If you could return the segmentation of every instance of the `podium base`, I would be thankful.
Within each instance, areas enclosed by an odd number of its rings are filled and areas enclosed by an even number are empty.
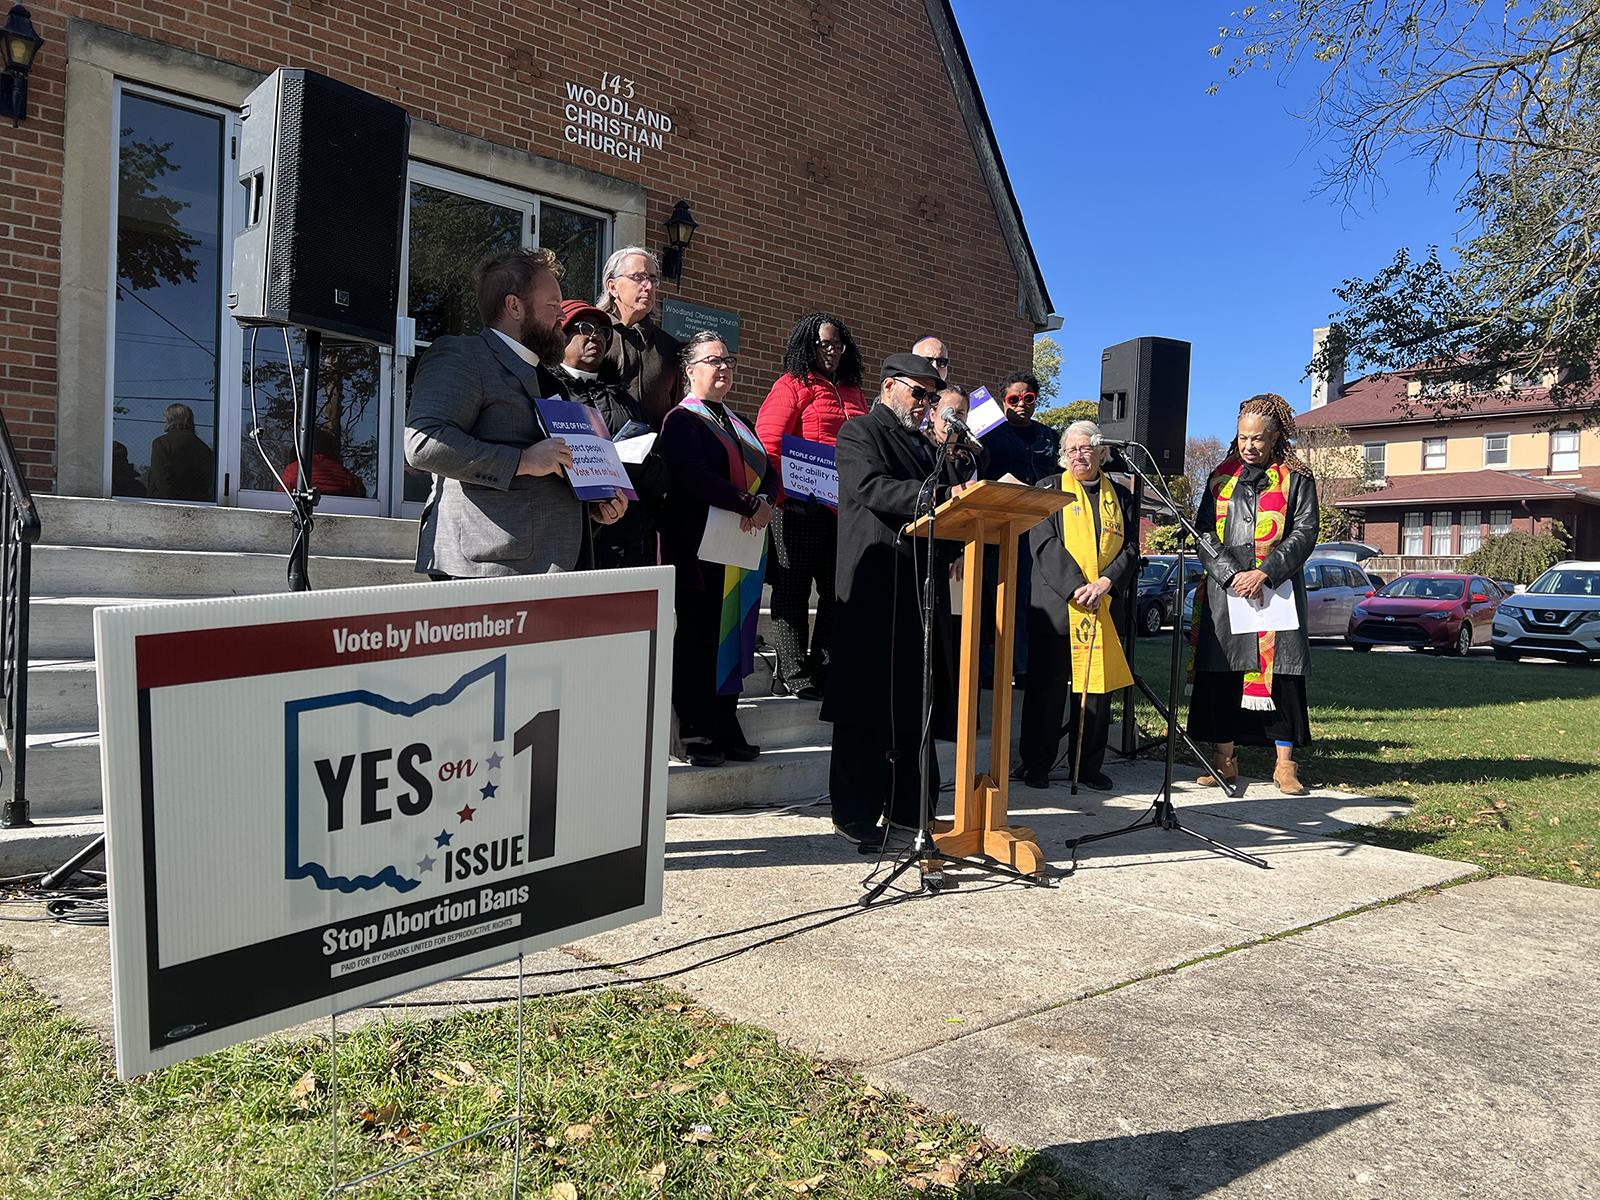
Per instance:
[[[937,828],[945,822],[937,822],[932,840],[936,851],[952,858],[988,857],[1024,875],[1036,875],[1048,865],[1035,832],[1027,827],[995,823],[1005,818],[1005,809],[1001,793],[990,776],[981,774],[975,779],[973,797],[977,821],[964,827],[961,823],[962,813],[958,811],[956,821],[946,832]]]

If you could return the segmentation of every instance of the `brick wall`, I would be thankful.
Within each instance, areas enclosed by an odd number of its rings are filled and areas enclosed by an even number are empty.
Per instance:
[[[32,8],[35,26],[46,40],[31,81],[32,114],[25,126],[0,132],[0,311],[4,410],[35,480],[46,489],[54,475],[55,334],[58,298],[65,20],[73,15],[261,71],[287,65],[312,68],[397,101],[420,119],[640,183],[648,189],[650,245],[664,244],[662,222],[682,194],[701,224],[685,265],[682,298],[741,313],[741,363],[734,401],[752,413],[777,374],[787,332],[798,315],[816,308],[832,309],[851,326],[869,366],[927,332],[942,333],[953,348],[953,376],[972,387],[1031,362],[1032,326],[1016,317],[1017,279],[920,0],[778,1],[758,6],[737,0],[584,0],[517,6],[470,0],[442,13],[431,3],[237,0],[104,1]],[[669,114],[676,129],[636,164],[564,140],[567,81],[598,88],[603,71],[633,79],[636,104]]]

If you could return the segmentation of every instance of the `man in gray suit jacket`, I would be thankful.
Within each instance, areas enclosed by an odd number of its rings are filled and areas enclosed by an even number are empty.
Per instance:
[[[577,499],[563,472],[573,464],[566,440],[549,436],[533,401],[542,398],[565,398],[564,386],[542,363],[560,363],[565,347],[560,306],[559,265],[551,251],[518,249],[497,254],[477,266],[478,302],[485,329],[478,335],[441,336],[423,354],[412,387],[405,443],[408,464],[437,476],[420,528],[416,571],[435,577],[485,577],[576,569],[588,541],[588,519],[609,525],[625,512],[626,498],[587,505]]]

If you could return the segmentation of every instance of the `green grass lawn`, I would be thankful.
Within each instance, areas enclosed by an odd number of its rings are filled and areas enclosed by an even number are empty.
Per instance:
[[[996,1146],[971,1126],[876,1090],[845,1070],[784,1050],[763,1030],[724,1022],[656,987],[530,1001],[526,1004],[522,1196],[544,1198],[912,1197],[1082,1198],[1040,1155]],[[134,1200],[181,1197],[299,1198],[326,1195],[330,1138],[329,1047],[325,1038],[247,1044],[121,1083],[97,1038],[60,1014],[12,969],[8,952],[0,950],[0,1196]],[[508,1007],[431,1021],[378,1021],[338,1039],[341,1178],[347,1180],[465,1135],[515,1113],[514,1008]],[[510,1127],[356,1189],[364,1197],[465,1198],[510,1197]]]
[[[1358,827],[1341,837],[1473,863],[1496,872],[1600,887],[1600,668],[1537,662],[1503,663],[1476,654],[1464,660],[1378,651],[1362,654],[1326,642],[1314,647],[1308,687],[1314,747],[1296,753],[1304,783],[1409,803],[1410,812],[1381,826]],[[1139,670],[1159,693],[1165,694],[1169,653],[1165,634],[1161,639],[1140,639]],[[1272,752],[1241,747],[1241,772],[1270,786]],[[1155,711],[1141,706],[1140,723],[1154,727]]]

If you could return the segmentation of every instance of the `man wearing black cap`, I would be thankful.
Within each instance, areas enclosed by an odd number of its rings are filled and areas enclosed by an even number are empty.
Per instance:
[[[838,435],[839,513],[833,653],[821,718],[834,724],[830,784],[835,831],[854,843],[878,843],[888,836],[879,819],[909,830],[916,827],[920,815],[918,749],[923,722],[921,580],[928,565],[926,540],[904,537],[900,531],[916,517],[970,485],[951,484],[952,475],[933,479],[937,451],[920,430],[942,382],[934,365],[921,356],[901,352],[883,360],[879,401],[865,414],[845,422]],[[956,690],[947,578],[956,551],[946,542],[934,551],[933,735],[954,738]],[[939,786],[931,737],[927,746],[929,778],[935,796]]]

